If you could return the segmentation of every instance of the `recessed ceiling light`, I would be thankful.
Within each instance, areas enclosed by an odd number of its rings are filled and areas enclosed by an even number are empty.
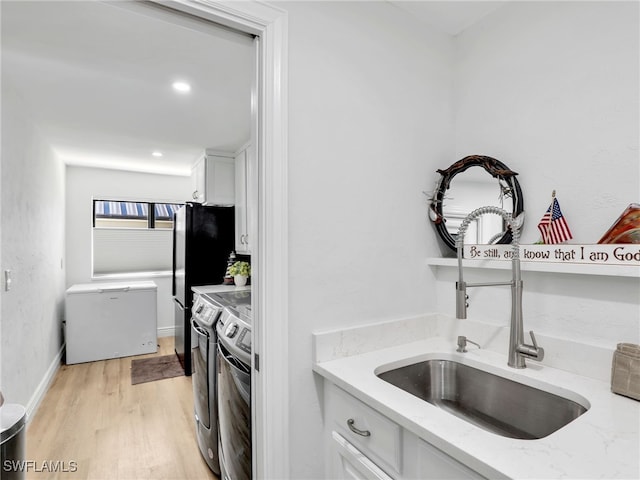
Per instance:
[[[154,151],[153,153],[152,151],[152,156],[157,157],[161,157],[163,156],[162,152],[158,151]]]
[[[179,81],[172,83],[172,87],[178,92],[182,93],[186,93],[190,92],[191,88],[191,85],[185,82]]]

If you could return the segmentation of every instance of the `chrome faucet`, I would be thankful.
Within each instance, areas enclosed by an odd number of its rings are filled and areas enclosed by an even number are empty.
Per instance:
[[[459,278],[456,284],[456,318],[465,320],[467,316],[468,298],[466,289],[471,287],[500,286],[511,285],[511,309],[510,332],[508,359],[508,366],[515,368],[526,368],[525,358],[540,361],[544,358],[544,349],[538,346],[532,330],[530,334],[533,345],[524,344],[523,326],[522,299],[523,284],[521,278],[519,251],[519,227],[511,214],[500,208],[492,206],[485,206],[472,211],[462,222],[457,234],[456,242]],[[466,283],[463,278],[462,256],[464,244],[464,237],[467,229],[471,222],[482,214],[495,214],[500,215],[511,229],[512,233],[512,240],[511,244],[513,249],[512,262],[512,280],[507,282]]]

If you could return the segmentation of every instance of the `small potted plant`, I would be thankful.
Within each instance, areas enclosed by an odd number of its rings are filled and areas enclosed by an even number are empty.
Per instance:
[[[236,286],[242,286],[246,285],[248,277],[251,275],[251,267],[249,263],[244,261],[237,261],[230,267],[229,272],[234,278],[234,282]]]

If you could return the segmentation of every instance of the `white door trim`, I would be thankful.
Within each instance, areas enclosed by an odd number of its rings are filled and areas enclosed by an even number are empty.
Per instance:
[[[268,4],[255,1],[246,2],[201,0],[152,0],[156,3],[248,33],[258,36],[258,61],[259,65],[257,105],[255,106],[253,143],[257,146],[255,171],[257,175],[257,205],[251,206],[257,209],[255,225],[249,225],[249,234],[252,239],[252,292],[254,300],[253,350],[260,356],[259,369],[252,377],[253,447],[253,477],[261,479],[289,479],[288,310],[288,259],[287,116],[287,47],[287,12]]]

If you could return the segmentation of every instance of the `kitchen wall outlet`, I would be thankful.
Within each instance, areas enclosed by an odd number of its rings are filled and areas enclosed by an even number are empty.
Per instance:
[[[12,277],[11,270],[4,270],[4,287],[5,291],[9,291],[11,287],[12,281]]]

